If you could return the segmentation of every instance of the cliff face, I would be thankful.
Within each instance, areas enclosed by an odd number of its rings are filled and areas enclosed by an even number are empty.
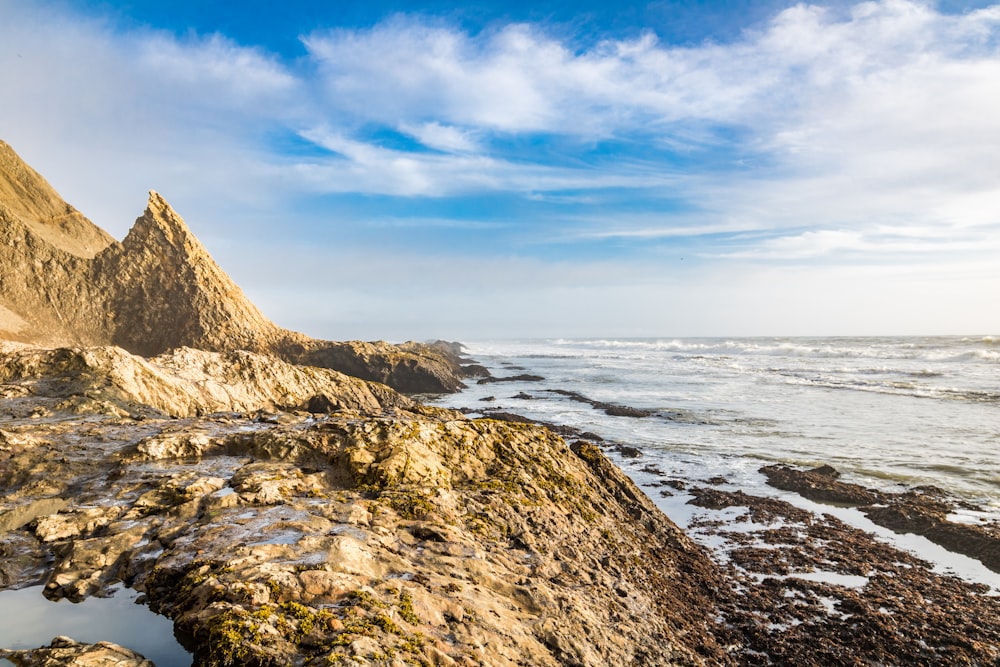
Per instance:
[[[120,244],[64,201],[41,176],[22,161],[6,143],[0,142],[0,338],[43,345],[119,346],[137,355],[152,356],[180,346],[220,352],[240,350],[277,355],[291,362],[328,367],[413,392],[453,391],[461,386],[459,366],[444,348],[401,348],[384,343],[334,343],[316,340],[281,328],[266,318],[217,264],[181,218],[159,194],[151,191],[146,209]]]

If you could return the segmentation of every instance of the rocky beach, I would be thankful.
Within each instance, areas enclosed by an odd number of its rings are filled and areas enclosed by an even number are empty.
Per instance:
[[[724,479],[683,479],[657,469],[640,488],[612,460],[635,452],[585,431],[498,410],[479,417],[421,402],[415,395],[449,393],[472,381],[501,382],[454,344],[319,341],[271,324],[215,263],[178,214],[156,192],[124,241],[118,244],[64,201],[7,146],[0,142],[0,482],[0,592],[32,588],[61,605],[133,590],[148,609],[170,620],[188,664],[217,667],[232,665],[994,665],[1000,663],[1000,603],[991,588],[935,571],[929,563],[829,514],[726,488]],[[962,503],[939,488],[917,488],[895,495],[842,482],[832,468],[773,467],[765,471],[772,484],[824,503],[854,506],[893,530],[917,532],[996,571],[1000,568],[1000,528],[994,523],[970,526],[949,519]],[[16,665],[150,665],[133,647],[107,641],[81,641],[53,627],[45,646],[0,646],[0,658]],[[715,551],[700,545],[660,511],[649,496],[682,490],[718,517],[697,527],[723,545]],[[641,418],[642,409],[595,400],[567,388],[564,396],[607,412]]]

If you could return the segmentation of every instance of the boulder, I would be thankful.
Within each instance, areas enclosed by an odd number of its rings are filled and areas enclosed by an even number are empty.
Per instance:
[[[144,658],[141,654],[116,644],[104,641],[93,644],[82,643],[66,636],[58,636],[47,646],[35,649],[13,651],[0,649],[0,658],[5,658],[22,667],[156,667],[154,663]]]

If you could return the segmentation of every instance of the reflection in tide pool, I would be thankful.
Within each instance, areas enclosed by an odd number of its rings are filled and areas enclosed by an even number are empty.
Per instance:
[[[0,591],[0,648],[13,649],[29,649],[48,645],[54,637],[64,635],[85,643],[109,641],[138,652],[160,667],[190,667],[192,658],[175,639],[171,620],[150,611],[146,605],[135,604],[136,592],[120,587],[111,598],[89,598],[79,603],[49,601],[42,595],[43,587],[36,586],[19,590]],[[10,664],[0,659],[0,666]]]

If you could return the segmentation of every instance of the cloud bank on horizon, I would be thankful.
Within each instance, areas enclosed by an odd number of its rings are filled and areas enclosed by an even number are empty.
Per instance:
[[[168,198],[251,297],[278,323],[326,338],[487,337],[511,336],[997,333],[1000,289],[1000,5],[891,1],[769,5],[769,13],[752,20],[703,8],[697,33],[682,35],[671,29],[683,2],[630,3],[619,13],[658,23],[589,14],[589,23],[562,10],[513,17],[485,4],[462,12],[431,4],[404,13],[389,5],[361,17],[323,15],[320,4],[292,3],[301,13],[269,26],[264,4],[243,3],[223,20],[177,9],[178,17],[139,16],[95,2],[0,3],[0,79],[7,101],[0,106],[0,134],[94,222],[121,237],[141,208],[144,190],[155,188]]]

